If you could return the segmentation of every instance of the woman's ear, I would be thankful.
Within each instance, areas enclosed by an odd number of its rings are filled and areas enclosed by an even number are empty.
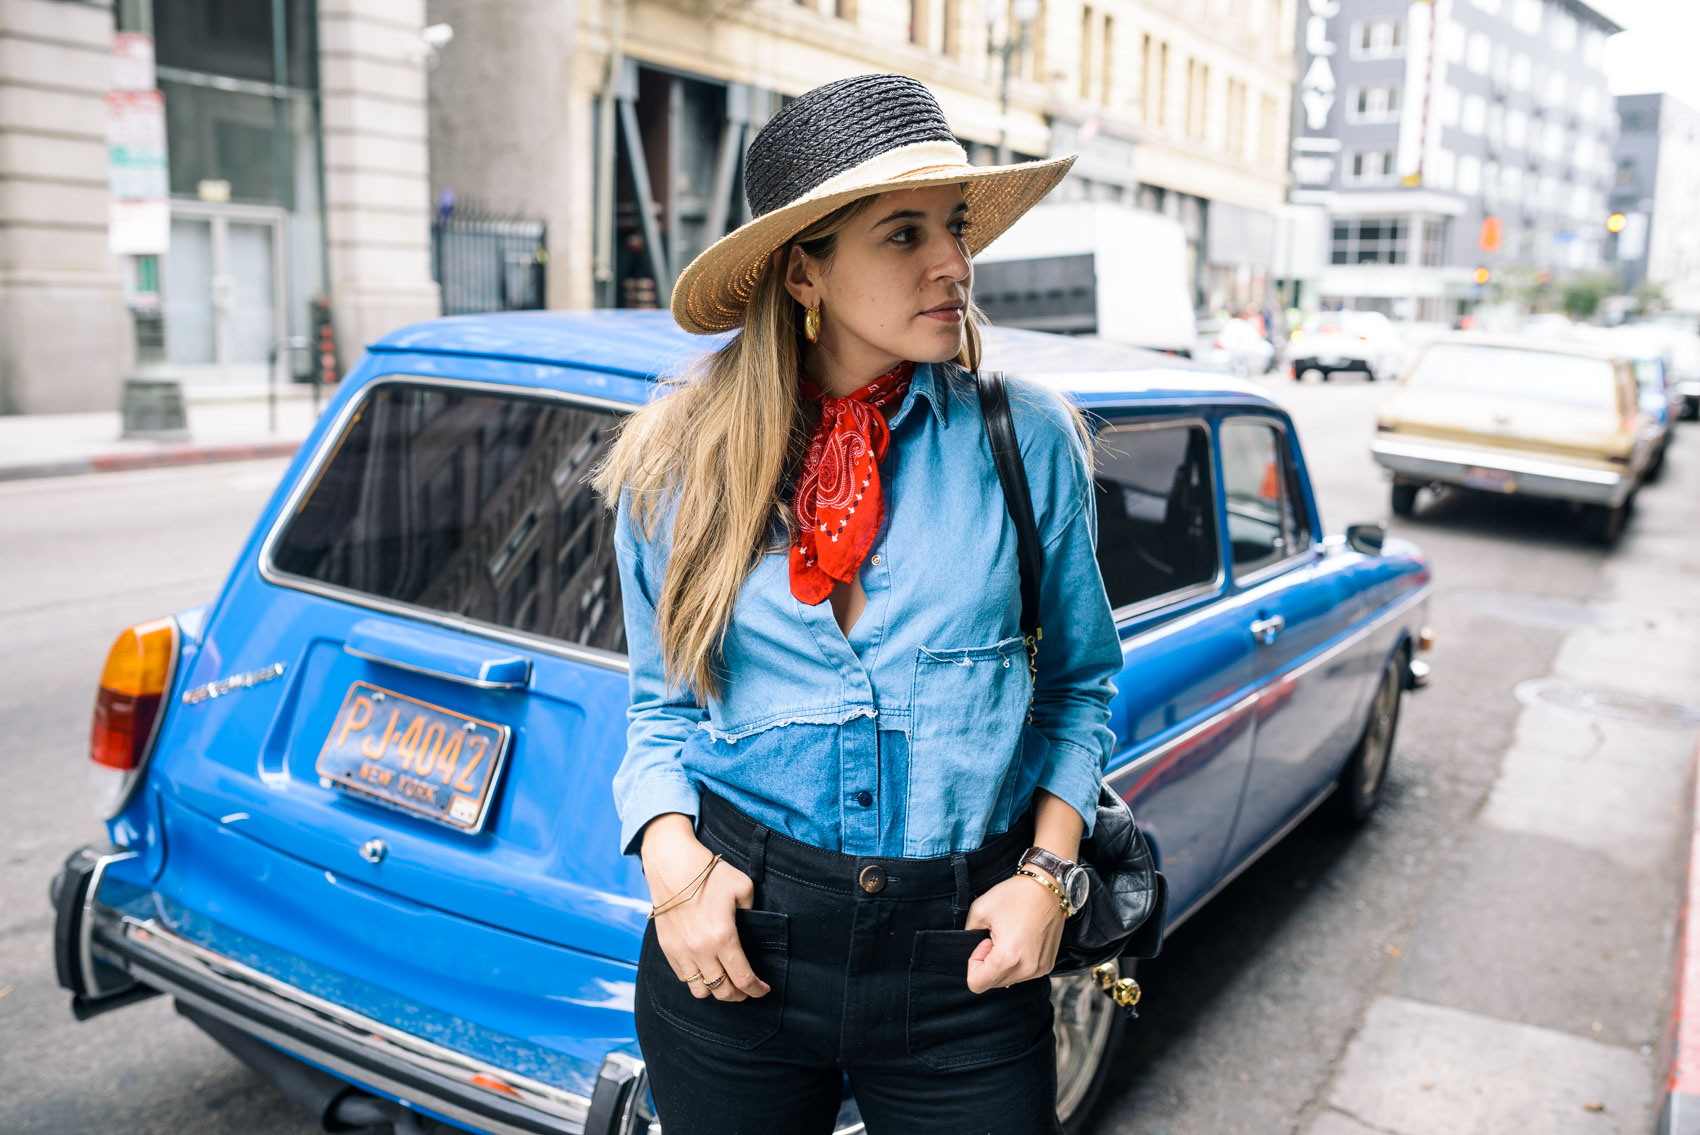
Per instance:
[[[798,244],[791,244],[784,254],[786,258],[782,269],[784,273],[784,286],[793,299],[806,308],[818,306],[820,302],[820,290],[818,281],[819,265]]]

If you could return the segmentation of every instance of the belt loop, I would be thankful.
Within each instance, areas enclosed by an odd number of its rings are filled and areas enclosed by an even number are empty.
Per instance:
[[[974,899],[968,863],[966,854],[956,851],[952,856],[952,865],[955,877],[955,894],[953,898],[952,910],[953,914],[965,914]]]
[[[767,839],[770,829],[758,823],[752,833],[748,854],[748,873],[753,883],[760,884],[764,876]]]

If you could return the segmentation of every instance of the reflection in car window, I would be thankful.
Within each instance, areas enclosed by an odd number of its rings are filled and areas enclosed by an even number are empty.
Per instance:
[[[602,507],[584,478],[608,445],[619,419],[611,412],[515,395],[470,393],[410,384],[385,384],[373,391],[277,541],[272,562],[277,569],[307,579],[520,631],[617,653],[624,651],[624,629],[612,535],[612,514]]]
[[[1108,430],[1100,435],[1097,464],[1098,560],[1112,608],[1118,609],[1213,580],[1219,561],[1208,435],[1203,426],[1177,424],[1150,428]]]
[[[1272,423],[1253,419],[1233,418],[1222,423],[1220,437],[1229,536],[1235,575],[1242,575],[1301,552],[1309,545],[1309,531],[1302,519],[1295,468],[1284,444],[1284,434]]]
[[[1436,343],[1428,348],[1406,379],[1408,389],[1498,397],[1521,398],[1618,413],[1618,388],[1612,363],[1607,359],[1550,351],[1460,343]]]

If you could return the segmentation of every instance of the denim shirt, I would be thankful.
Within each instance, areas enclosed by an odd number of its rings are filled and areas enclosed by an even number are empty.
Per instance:
[[[630,666],[629,747],[612,781],[624,854],[638,854],[644,824],[664,812],[698,816],[699,788],[707,787],[767,826],[807,843],[852,855],[923,858],[972,849],[1011,826],[1041,786],[1076,807],[1091,835],[1099,784],[1114,744],[1108,721],[1122,650],[1095,555],[1096,513],[1084,446],[1057,393],[1011,375],[1011,405],[1044,553],[1035,684],[1021,634],[1017,541],[994,465],[971,375],[950,363],[916,365],[910,389],[889,422],[892,440],[881,466],[887,516],[859,572],[867,605],[846,636],[827,601],[807,606],[791,595],[784,542],[758,560],[740,589],[718,661],[723,690],[705,705],[663,682],[654,606],[663,576],[670,518],[665,509],[652,542],[632,530],[629,494],[622,494],[614,529]]]

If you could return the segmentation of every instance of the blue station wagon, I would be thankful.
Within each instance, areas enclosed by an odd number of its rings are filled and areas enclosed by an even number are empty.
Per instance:
[[[212,603],[134,626],[119,636],[101,678],[90,750],[110,842],[77,849],[53,884],[57,974],[84,1020],[159,993],[333,1129],[389,1121],[402,1131],[643,1133],[654,1126],[633,1024],[634,969],[650,901],[637,859],[620,855],[610,781],[624,751],[628,693],[611,516],[585,483],[620,420],[705,343],[678,330],[665,312],[596,312],[448,318],[399,331],[369,349],[296,456]],[[1363,822],[1382,792],[1402,692],[1423,682],[1430,569],[1421,552],[1370,524],[1325,537],[1293,423],[1257,386],[1111,343],[992,328],[987,364],[1032,377],[1074,398],[1097,428],[1099,559],[1125,650],[1111,722],[1118,744],[1107,778],[1138,816],[1168,881],[1171,929],[1325,801],[1345,823]],[[1111,999],[1112,971],[1053,978],[1060,1112],[1071,1131],[1087,1122],[1126,1018]],[[848,1090],[839,1129],[861,1129]]]

